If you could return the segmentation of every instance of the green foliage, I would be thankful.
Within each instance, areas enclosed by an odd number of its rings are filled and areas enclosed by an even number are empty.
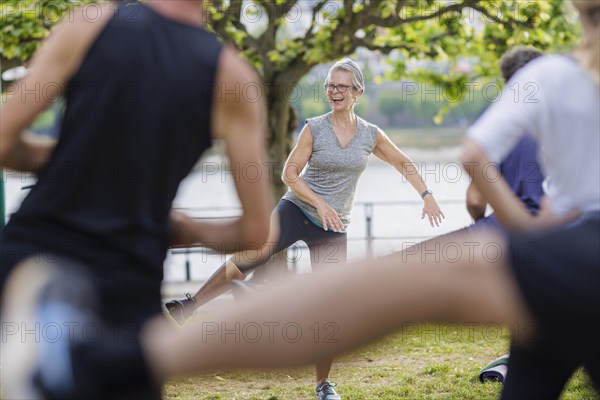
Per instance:
[[[568,48],[576,41],[578,31],[573,22],[573,11],[564,12],[565,0],[534,0],[526,2],[502,1],[447,2],[443,1],[413,1],[405,2],[396,0],[343,2],[325,1],[310,3],[297,0],[258,0],[250,2],[214,0],[205,4],[208,24],[223,40],[236,46],[257,68],[267,84],[281,78],[295,84],[312,66],[352,54],[359,46],[387,53],[394,52],[394,72],[389,76],[395,79],[406,78],[406,63],[410,60],[431,60],[445,63],[445,67],[435,66],[433,70],[410,72],[408,78],[445,85],[465,83],[465,73],[454,73],[460,60],[470,59],[474,67],[467,78],[498,76],[497,59],[506,49],[515,45],[533,45],[543,50]],[[76,5],[90,3],[98,0],[3,0],[0,6],[0,51],[5,59],[27,60],[50,29],[62,16]]]
[[[397,91],[387,90],[382,90],[378,97],[378,109],[382,115],[383,115],[387,118],[390,125],[394,124],[394,117],[403,111],[406,106],[406,101],[402,98],[402,94]]]
[[[440,125],[442,121],[439,115],[443,114],[454,125],[463,125],[468,122],[472,122],[488,105],[499,88],[497,84],[489,84],[495,90],[490,90],[480,82],[471,85],[464,91],[458,86],[448,86],[441,82],[435,83],[406,81],[396,89],[384,89],[379,92],[377,106],[380,113],[387,118],[388,126],[429,126],[433,123]],[[486,91],[490,92],[488,97]]]
[[[67,13],[77,5],[92,3],[98,0],[57,1],[53,0],[3,0],[0,4],[0,54],[6,59],[17,59],[21,61],[26,61],[33,55],[40,43],[49,33],[51,28]]]
[[[518,2],[508,1],[479,2],[472,7],[442,14],[435,18],[418,21],[411,24],[403,24],[388,30],[387,37],[380,37],[378,42],[392,41],[404,58],[396,64],[393,72],[387,78],[394,79],[408,78],[421,83],[432,83],[443,92],[450,93],[434,117],[435,123],[440,123],[445,116],[465,98],[465,94],[474,83],[483,78],[483,83],[499,76],[498,62],[501,55],[511,47],[518,45],[532,46],[545,51],[563,51],[574,45],[578,36],[578,28],[574,23],[573,13],[562,0]],[[428,2],[429,6],[417,2],[420,6],[410,8],[406,11],[409,16],[433,15],[440,7],[440,2]],[[418,60],[419,67],[411,69],[406,68],[406,60]],[[430,60],[436,61],[435,65],[431,64]]]
[[[579,32],[573,10],[565,10],[567,0],[531,0],[526,2],[507,0],[459,0],[455,1],[435,0],[362,0],[348,1],[326,0],[308,2],[303,0],[213,0],[204,2],[208,30],[214,31],[223,41],[236,47],[257,70],[267,87],[287,87],[297,84],[314,66],[352,55],[360,47],[388,55],[394,70],[386,77],[393,80],[408,79],[422,83],[431,83],[460,100],[472,82],[489,80],[498,77],[498,58],[508,48],[515,45],[531,45],[543,50],[564,50],[575,45]],[[10,59],[27,60],[61,15],[76,4],[84,4],[97,0],[3,0],[0,4],[0,52],[3,60]],[[282,165],[289,151],[289,124],[291,101],[285,92],[272,90],[266,99],[269,116],[269,144],[274,160]],[[439,104],[433,119],[439,125],[459,102],[446,100]],[[303,101],[293,107],[316,112],[322,109],[322,103]],[[414,113],[430,114],[430,104],[419,109],[415,104]],[[367,112],[368,104],[359,104],[360,112]]]
[[[314,99],[308,98],[302,100],[300,109],[297,111],[300,111],[302,115],[307,117],[320,115],[328,112],[329,108],[328,104],[322,101],[314,101]]]
[[[354,110],[356,114],[360,116],[366,116],[370,109],[368,99],[364,97],[361,97],[356,104]]]
[[[460,74],[451,75],[458,61],[473,57],[476,65],[470,77],[491,77],[497,75],[497,59],[507,48],[518,44],[535,46],[543,50],[570,47],[577,39],[577,29],[573,23],[573,11],[564,12],[565,0],[534,0],[526,2],[502,1],[447,2],[443,1],[416,1],[402,2],[397,0],[340,2],[326,1],[312,3],[295,0],[258,0],[251,2],[214,0],[205,4],[210,28],[219,34],[223,40],[235,46],[258,68],[267,83],[279,77],[295,83],[314,65],[330,61],[352,53],[361,46],[387,53],[396,51],[394,79],[405,78],[405,65],[408,60],[430,60],[447,62],[447,67],[425,73],[413,73],[414,77],[440,83],[454,83],[463,78]],[[94,2],[98,0],[3,0],[0,6],[1,53],[7,59],[15,58],[27,60],[55,23],[74,6]]]
[[[280,0],[276,2],[255,0],[252,14],[235,2],[215,1],[211,2],[220,12],[209,24],[226,41],[233,44],[257,67],[265,82],[296,83],[315,65],[332,61],[351,54],[360,47],[389,54],[394,70],[386,77],[393,80],[408,79],[424,84],[428,82],[447,95],[441,103],[420,105],[412,104],[411,113],[428,116],[438,125],[459,105],[474,82],[487,82],[499,76],[498,59],[509,47],[517,45],[531,45],[543,50],[566,50],[577,41],[578,27],[574,24],[573,11],[565,8],[565,0],[499,1],[466,1],[452,2],[428,0],[406,2],[397,0],[338,2],[330,1],[312,2]],[[391,120],[405,107],[389,96],[380,101],[379,110]],[[322,104],[309,105],[302,103],[301,111],[322,111]],[[261,29],[252,31],[251,19],[255,20],[260,14],[263,18],[260,22]],[[231,36],[232,31],[249,33],[244,35]]]
[[[311,9],[303,1],[255,1],[253,7],[243,7],[235,2],[213,1],[213,7],[220,11],[210,14],[213,29],[251,58],[259,55],[260,70],[269,71],[273,68],[279,71],[299,63],[310,65],[327,62],[348,54],[361,46],[388,53],[394,50],[405,57],[397,62],[399,69],[408,58],[452,61],[469,56],[480,57],[483,62],[477,75],[492,76],[498,71],[494,67],[498,58],[508,47],[519,44],[533,45],[542,49],[570,46],[576,38],[574,25],[563,14],[564,0],[541,0],[524,2],[504,1],[455,2],[427,1],[400,2],[393,0],[374,2],[357,1],[345,3],[319,2]],[[252,38],[248,35],[233,36],[232,32],[250,32],[251,23],[260,19],[268,27]],[[293,37],[277,37],[277,31],[292,26],[301,33]],[[300,27],[300,21],[310,16],[312,21],[309,26]]]

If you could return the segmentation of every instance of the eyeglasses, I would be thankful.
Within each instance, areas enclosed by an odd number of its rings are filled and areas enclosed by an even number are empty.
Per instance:
[[[324,87],[328,92],[332,92],[337,89],[338,92],[340,93],[344,93],[346,92],[348,88],[352,87],[351,85],[337,84],[339,85],[331,84],[328,84],[324,85]]]

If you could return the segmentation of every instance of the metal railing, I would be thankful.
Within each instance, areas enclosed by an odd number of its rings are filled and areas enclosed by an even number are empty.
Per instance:
[[[422,204],[422,201],[416,200],[396,200],[394,201],[380,201],[356,202],[355,207],[363,207],[364,212],[365,232],[364,236],[352,236],[348,237],[348,241],[362,241],[366,242],[366,258],[369,259],[373,257],[373,245],[376,240],[404,240],[408,239],[419,240],[426,240],[434,236],[431,235],[405,235],[377,236],[373,234],[374,218],[374,206],[417,206]],[[225,220],[238,218],[241,214],[242,209],[239,207],[227,207],[216,206],[212,207],[182,208],[176,209],[190,214],[199,213],[224,214],[219,216],[209,215],[211,216],[191,217],[197,220]],[[190,255],[197,254],[215,255],[221,254],[209,248],[197,246],[197,247],[174,248],[169,250],[170,254],[175,255],[184,255],[185,281],[191,281],[191,264]],[[301,248],[306,247],[296,243],[288,248],[289,256],[288,261],[293,269],[296,269],[296,262],[299,258],[297,255]],[[4,185],[0,181],[0,209],[1,217],[4,217]],[[438,201],[440,205],[451,204],[464,204],[464,199]],[[4,225],[5,219],[0,217],[0,231]],[[33,185],[21,187],[22,190],[31,189]]]
[[[426,240],[435,236],[433,235],[392,235],[380,236],[374,235],[373,228],[375,215],[374,210],[375,206],[379,207],[392,206],[414,206],[423,205],[422,201],[416,200],[400,200],[396,201],[390,201],[356,202],[354,207],[363,207],[365,231],[364,236],[352,236],[348,237],[348,241],[361,241],[366,242],[366,256],[368,259],[373,258],[374,242],[380,240],[405,240],[409,239],[418,240]],[[176,209],[190,214],[199,213],[222,213],[225,215],[219,216],[209,216],[191,217],[197,220],[224,220],[238,218],[242,210],[238,207],[215,207],[181,208]],[[221,254],[207,247],[187,247],[170,249],[171,255],[184,255],[185,281],[191,281],[191,264],[190,255],[195,254],[215,255]],[[292,268],[296,269],[297,254],[304,246],[295,243],[288,248],[288,263],[291,263]],[[446,200],[437,202],[441,205],[452,204],[464,204],[464,199],[457,199],[455,200]]]

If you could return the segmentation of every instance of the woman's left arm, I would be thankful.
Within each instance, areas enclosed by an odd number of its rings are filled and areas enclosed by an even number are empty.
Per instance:
[[[382,130],[378,128],[377,131],[376,143],[373,152],[374,155],[393,166],[404,176],[417,192],[421,195],[428,189],[425,183],[412,160],[396,146]],[[435,199],[432,193],[428,193],[423,198],[424,204],[422,212],[422,219],[427,215],[429,219],[431,226],[439,226],[445,216]]]

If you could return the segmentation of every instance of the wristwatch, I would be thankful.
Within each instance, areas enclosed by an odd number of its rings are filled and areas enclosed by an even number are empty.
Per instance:
[[[426,189],[425,191],[421,193],[421,195],[422,199],[426,198],[424,197],[430,194],[433,194],[433,191],[430,189]]]

